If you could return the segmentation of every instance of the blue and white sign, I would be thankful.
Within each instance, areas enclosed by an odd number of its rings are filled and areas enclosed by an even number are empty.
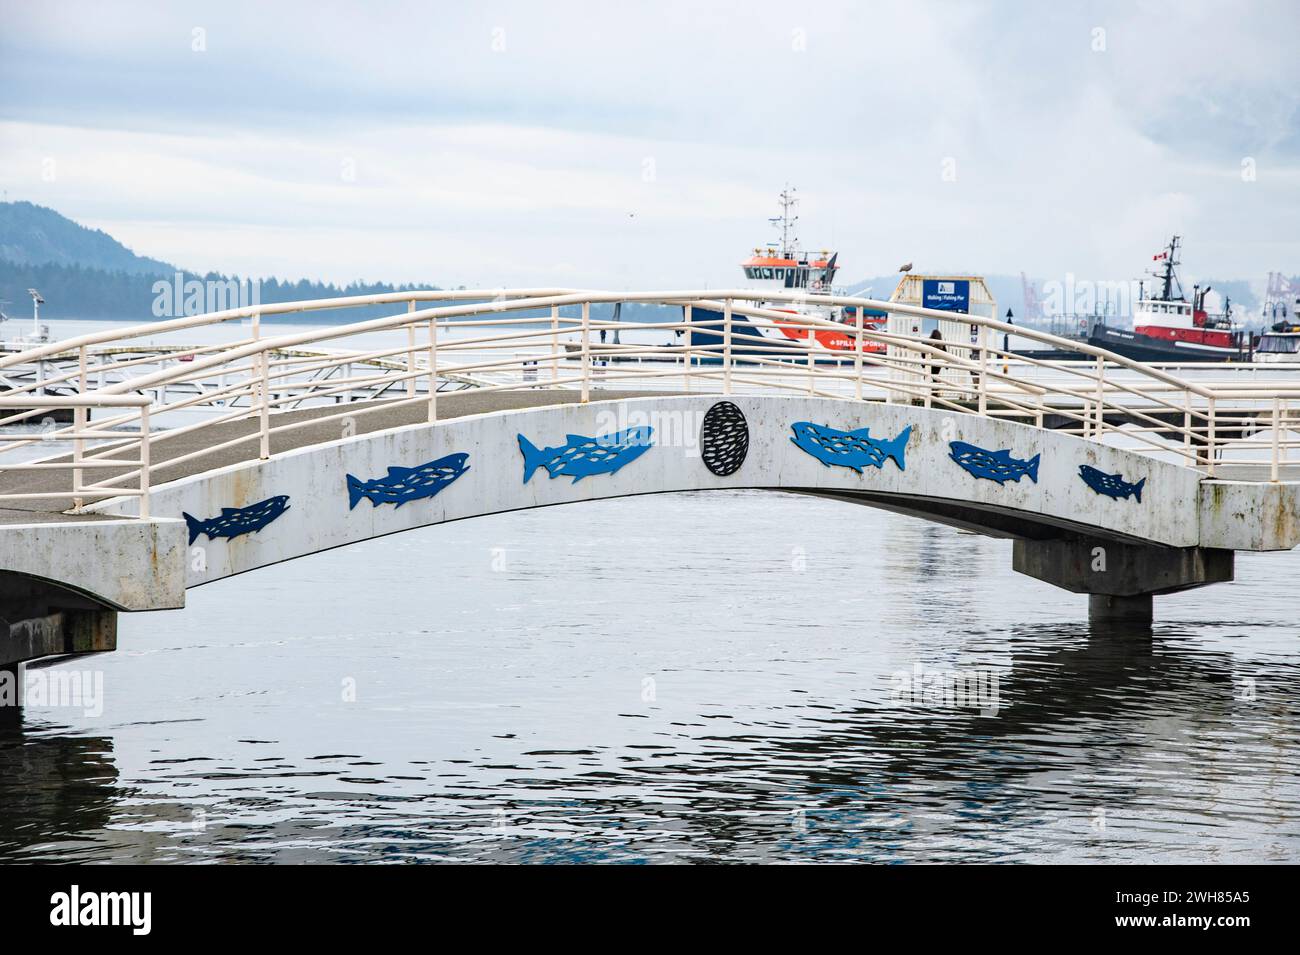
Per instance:
[[[962,313],[969,313],[969,280],[923,279],[922,307]]]

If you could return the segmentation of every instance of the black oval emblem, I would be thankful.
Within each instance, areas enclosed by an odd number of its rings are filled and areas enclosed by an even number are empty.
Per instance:
[[[734,403],[725,401],[714,404],[705,415],[701,429],[701,456],[707,468],[717,476],[728,476],[734,473],[742,466],[747,454],[749,439],[747,424],[744,415]]]

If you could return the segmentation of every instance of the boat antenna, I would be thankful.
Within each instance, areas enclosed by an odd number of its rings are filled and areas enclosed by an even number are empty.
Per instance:
[[[1163,257],[1163,265],[1160,273],[1150,273],[1161,280],[1162,286],[1160,301],[1174,301],[1173,292],[1177,289],[1177,300],[1185,300],[1175,269],[1180,264],[1176,259],[1180,236],[1174,235]]]
[[[783,258],[789,257],[793,247],[799,243],[794,231],[798,221],[798,217],[791,214],[794,207],[799,201],[796,195],[797,190],[787,184],[779,196],[782,213],[779,217],[770,217],[769,222],[773,225],[781,225],[781,254]]]

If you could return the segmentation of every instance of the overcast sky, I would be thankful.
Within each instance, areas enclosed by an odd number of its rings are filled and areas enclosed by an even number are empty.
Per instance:
[[[911,259],[919,269],[1121,280],[1136,277],[1173,231],[1183,234],[1187,274],[1262,279],[1268,270],[1300,270],[1300,3],[765,3],[327,3],[82,3],[0,0],[0,189],[106,230],[139,252],[198,269],[347,281],[354,278],[475,286],[558,284],[624,289],[738,285],[740,258],[776,236],[766,222],[785,181],[799,187],[804,245],[840,250],[843,281],[887,273]]]

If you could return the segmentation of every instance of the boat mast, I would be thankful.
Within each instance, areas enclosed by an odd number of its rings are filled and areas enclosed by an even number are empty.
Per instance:
[[[1183,299],[1181,288],[1178,283],[1174,268],[1179,264],[1176,259],[1177,250],[1180,239],[1176,234],[1171,241],[1165,259],[1162,274],[1158,276],[1162,282],[1162,288],[1161,301],[1173,301],[1173,288],[1178,285],[1178,294],[1179,300]]]
[[[780,194],[781,216],[770,218],[769,222],[774,225],[781,224],[781,258],[791,258],[794,246],[799,242],[794,233],[795,227],[798,221],[798,217],[791,214],[794,207],[799,201],[795,194],[796,190],[787,184]]]

